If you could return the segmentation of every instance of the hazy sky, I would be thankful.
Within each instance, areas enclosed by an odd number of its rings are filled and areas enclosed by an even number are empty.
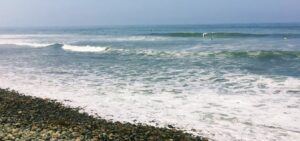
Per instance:
[[[0,0],[0,26],[75,26],[98,25],[136,25],[159,24],[199,24],[222,23],[237,23],[288,22],[300,22],[300,0]]]

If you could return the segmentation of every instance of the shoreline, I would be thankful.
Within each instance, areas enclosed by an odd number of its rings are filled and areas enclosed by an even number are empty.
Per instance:
[[[192,135],[179,130],[171,126],[168,128],[162,128],[141,124],[137,124],[114,122],[99,118],[92,117],[86,113],[79,112],[80,108],[72,108],[64,106],[60,103],[54,100],[44,99],[28,96],[21,94],[16,91],[8,89],[0,89],[0,140],[29,140],[33,139],[48,140],[74,140],[78,141],[83,140],[91,140],[95,141],[102,140],[121,140],[119,141],[128,140],[158,140],[191,141],[204,141],[209,140],[206,138]]]

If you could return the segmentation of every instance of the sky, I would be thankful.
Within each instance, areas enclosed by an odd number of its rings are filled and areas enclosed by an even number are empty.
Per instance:
[[[300,22],[300,0],[0,0],[0,26],[8,27],[21,26],[87,26],[110,25],[146,25],[179,24],[209,24],[244,23],[277,23]]]

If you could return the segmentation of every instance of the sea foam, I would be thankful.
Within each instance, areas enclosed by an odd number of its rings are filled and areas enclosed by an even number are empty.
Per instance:
[[[229,140],[289,140],[296,140],[300,137],[299,128],[300,119],[297,104],[300,98],[287,96],[287,90],[298,89],[300,81],[299,79],[289,78],[281,82],[277,82],[272,79],[254,75],[245,76],[233,74],[226,76],[227,81],[239,83],[252,78],[254,89],[258,94],[252,95],[244,94],[222,95],[214,89],[198,87],[204,82],[194,80],[187,78],[181,83],[188,83],[189,87],[185,87],[176,80],[169,82],[158,82],[158,84],[149,85],[144,81],[128,82],[120,79],[116,79],[108,75],[99,77],[92,74],[86,74],[80,77],[72,78],[69,73],[57,76],[49,75],[44,75],[37,78],[33,75],[20,73],[16,74],[2,71],[0,77],[1,81],[0,86],[4,88],[9,87],[34,96],[56,99],[64,103],[73,107],[85,107],[84,110],[94,115],[98,115],[104,118],[116,121],[135,122],[135,121],[163,127],[170,124],[193,133],[206,136],[213,139],[220,140],[224,139]],[[263,92],[259,90],[259,85],[266,85],[268,89]],[[152,90],[154,94],[142,94],[142,91]],[[200,78],[209,80],[214,77],[207,75]],[[279,94],[273,94],[278,88],[284,90]],[[183,91],[183,94],[174,94],[172,90]],[[97,81],[102,82],[97,84],[92,84]],[[289,83],[295,83],[290,87]],[[158,77],[157,75],[152,77]]]
[[[1,39],[0,42],[1,45],[9,45],[24,46],[28,47],[39,48],[46,47],[52,45],[51,43],[41,43],[35,42],[28,40],[12,39],[4,39],[6,40]]]
[[[91,46],[87,45],[88,46],[83,46],[67,45],[63,45],[62,47],[64,50],[78,52],[103,52],[109,49],[108,47]]]

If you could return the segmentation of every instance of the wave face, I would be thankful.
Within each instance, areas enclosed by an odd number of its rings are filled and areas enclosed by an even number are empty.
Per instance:
[[[300,36],[300,34],[264,34],[245,33],[237,33],[223,32],[213,33],[215,32],[207,33],[197,33],[183,32],[180,32],[176,33],[152,33],[148,35],[155,36],[159,36],[176,37],[194,37],[211,38],[252,38],[266,37],[281,38],[299,38]]]
[[[77,29],[67,28],[12,30],[0,30],[0,88],[8,87],[29,95],[58,100],[69,106],[76,107],[84,107],[85,111],[92,115],[98,115],[109,120],[146,124],[163,127],[168,125],[172,125],[191,133],[208,137],[214,140],[243,140],[247,141],[258,140],[300,140],[300,114],[299,110],[300,94],[300,25],[225,25],[197,26],[187,25],[185,26],[146,26],[81,28]]]

